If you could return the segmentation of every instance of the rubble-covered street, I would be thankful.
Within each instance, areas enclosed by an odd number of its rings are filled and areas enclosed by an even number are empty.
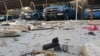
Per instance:
[[[34,30],[27,32],[20,33],[22,34],[18,37],[1,37],[0,40],[0,56],[20,56],[26,53],[29,53],[36,50],[38,51],[42,51],[43,50],[42,46],[43,48],[43,45],[50,43],[51,43],[52,39],[57,37],[59,40],[59,44],[61,45],[66,44],[64,45],[68,45],[68,52],[55,52],[57,53],[56,56],[81,56],[80,53],[81,55],[81,47],[85,44],[89,42],[94,41],[100,39],[100,30],[94,31],[92,31],[96,34],[94,35],[90,35],[88,34],[89,30],[82,28],[84,27],[88,27],[86,26],[93,27],[93,25],[88,25],[87,21],[88,22],[89,21],[83,20],[85,21],[80,20],[82,21],[49,21],[47,22],[39,21],[42,22],[42,26],[47,27],[52,27],[55,29],[46,29],[38,30]],[[99,28],[100,28],[100,25],[95,25]],[[32,22],[33,21],[29,22],[32,23]]]

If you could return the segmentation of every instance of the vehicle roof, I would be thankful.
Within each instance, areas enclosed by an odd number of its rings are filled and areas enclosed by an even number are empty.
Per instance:
[[[64,5],[58,4],[60,5],[56,4],[53,4],[47,7],[46,8],[46,9],[53,8],[63,8],[68,6]]]

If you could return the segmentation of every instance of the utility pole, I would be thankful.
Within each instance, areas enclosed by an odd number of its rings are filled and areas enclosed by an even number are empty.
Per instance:
[[[21,20],[22,16],[22,11],[23,5],[22,0],[18,0],[20,1],[21,9],[21,11],[19,17],[20,17],[19,20]]]
[[[8,24],[8,11],[9,13],[6,2],[5,0],[2,2],[4,2],[4,6],[6,10],[6,21]]]
[[[33,6],[33,7],[36,12],[36,8],[34,2],[31,1],[30,3],[30,7]]]
[[[83,6],[84,1],[82,0],[81,1],[81,20],[84,19],[84,4]]]
[[[76,0],[76,9],[75,20],[79,19],[78,18],[77,16],[78,14],[78,1]]]
[[[92,3],[91,2],[92,6],[91,5],[90,8],[90,19],[92,22],[93,18],[93,8],[92,7],[94,4],[94,0],[91,1]]]
[[[90,19],[92,22],[93,18],[93,10],[91,5],[90,10]]]
[[[22,7],[23,9],[23,5],[22,0],[20,0],[21,9]]]

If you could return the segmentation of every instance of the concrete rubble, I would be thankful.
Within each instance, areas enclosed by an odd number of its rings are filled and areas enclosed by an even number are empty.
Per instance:
[[[68,47],[68,51],[66,52],[55,52],[54,50],[55,55],[58,56],[81,56],[81,51],[82,51],[81,49],[85,44],[90,42],[93,41],[100,39],[100,30],[94,31],[93,32],[97,35],[94,35],[96,36],[85,34],[89,32],[88,30],[81,28],[85,26],[91,26],[89,25],[87,20],[80,20],[78,21],[47,21],[49,22],[43,21],[28,21],[27,23],[31,24],[32,28],[30,29],[34,28],[32,29],[38,29],[36,30],[29,30],[29,32],[21,32],[19,37],[11,37],[7,38],[9,37],[4,38],[4,37],[2,38],[1,36],[0,41],[0,56],[20,56],[26,53],[29,53],[33,51],[33,50],[42,51],[44,50],[42,48],[44,44],[50,43],[53,38],[58,37],[59,41],[59,44],[62,45],[67,45]],[[44,29],[46,28],[51,28],[49,29],[43,30]],[[100,27],[100,25],[96,25],[98,26],[99,29]],[[45,56],[43,55],[36,55],[39,56]],[[52,49],[49,51],[53,51]],[[42,29],[41,31],[40,29]],[[47,56],[49,56],[48,54]],[[38,30],[39,28],[39,31]]]
[[[99,43],[100,41],[96,40],[98,41],[93,41],[89,43],[86,43],[82,48],[82,55],[85,56],[100,56],[100,44]]]

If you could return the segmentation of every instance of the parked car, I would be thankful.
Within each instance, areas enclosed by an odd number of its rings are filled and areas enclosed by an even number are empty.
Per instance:
[[[3,15],[0,15],[0,22],[3,21],[7,20],[5,19],[7,18]]]
[[[13,19],[18,19],[19,17],[19,15],[12,15],[13,17]]]
[[[43,19],[42,14],[42,10],[44,9],[40,6],[36,6],[36,10],[34,10],[31,12],[25,12],[24,14],[24,18],[27,20],[42,20]]]
[[[6,15],[0,15],[0,21],[6,21]],[[7,20],[9,20],[9,21],[13,19],[13,18],[14,17],[9,15]]]
[[[92,15],[94,19],[100,19],[100,8],[96,7],[95,6],[92,10],[92,14],[94,15]],[[90,15],[91,9],[90,8],[86,8],[84,13],[84,17],[85,19],[89,19],[91,14]]]
[[[58,19],[65,19],[74,18],[75,16],[75,11],[71,6],[71,4],[67,3],[69,4],[53,4],[45,8],[44,7],[43,13],[43,17],[45,20]]]

